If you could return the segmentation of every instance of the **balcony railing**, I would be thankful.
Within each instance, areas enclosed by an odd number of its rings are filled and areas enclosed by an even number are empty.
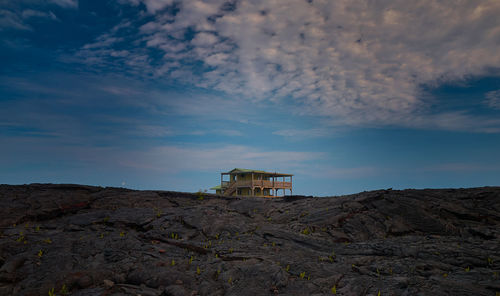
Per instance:
[[[234,181],[230,183],[236,182],[236,186],[239,187],[255,187],[274,188],[286,188],[284,189],[292,188],[292,182],[282,182],[267,180],[246,180],[242,181]],[[222,181],[222,187],[228,187],[230,182],[226,181]]]

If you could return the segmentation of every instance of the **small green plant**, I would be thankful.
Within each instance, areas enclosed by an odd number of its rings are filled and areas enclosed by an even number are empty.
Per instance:
[[[201,270],[199,266],[197,266],[196,273],[198,275],[200,275],[201,274]]]
[[[22,235],[21,235],[15,240],[18,242],[24,242],[25,241],[25,237]]]
[[[159,218],[161,217],[162,213],[161,209],[157,208],[156,207],[155,213],[156,211],[156,217]]]
[[[469,267],[465,268],[465,272],[469,272],[470,271],[470,267],[468,266]]]
[[[290,265],[287,265],[285,269],[286,272],[289,272],[290,268]]]
[[[219,238],[219,236],[218,232],[215,236],[216,240],[220,239]]]
[[[381,293],[379,289],[377,296],[381,296]]]
[[[123,231],[120,232],[120,237],[124,237],[125,236],[125,232]]]
[[[171,261],[171,266],[175,266],[175,261],[173,258]]]
[[[194,260],[194,256],[191,256],[188,262],[189,265],[192,264],[193,260]]]
[[[37,254],[37,255],[40,259],[43,255],[43,251],[41,250],[40,250],[39,251]]]
[[[196,193],[197,197],[197,199],[201,201],[204,200],[204,196],[202,191],[201,190]]]
[[[443,277],[445,278],[449,276],[448,275],[447,273],[443,273]]]
[[[376,268],[377,276],[380,277],[380,272],[378,268]]]
[[[276,245],[276,243],[274,242],[272,242],[272,246],[275,247]]]
[[[53,288],[49,290],[48,293],[49,296],[56,296],[56,294],[54,290],[54,288]]]
[[[305,272],[301,272],[303,273],[299,273],[301,274],[299,275],[302,280],[305,276]]]
[[[333,294],[337,294],[336,285],[334,285],[331,289],[331,293]]]
[[[493,263],[493,259],[490,257],[487,258],[488,265],[492,265]]]
[[[40,226],[36,226],[35,231],[36,232],[40,231]]]
[[[63,284],[63,286],[62,286],[60,291],[59,292],[60,294],[64,296],[69,294],[69,291],[66,285],[67,284]]]
[[[99,237],[101,240],[104,236],[104,234],[102,232]]]
[[[309,228],[309,227],[306,228],[301,231],[302,234],[307,235],[311,234],[311,232]]]
[[[104,218],[103,217],[103,222],[106,223],[108,222],[110,218],[107,216]]]
[[[232,246],[229,250],[229,253],[233,253],[233,249]]]
[[[233,281],[231,275],[228,280],[228,283],[231,284],[232,282]]]
[[[44,243],[51,244],[52,242],[50,238],[46,238],[48,239],[43,240]]]

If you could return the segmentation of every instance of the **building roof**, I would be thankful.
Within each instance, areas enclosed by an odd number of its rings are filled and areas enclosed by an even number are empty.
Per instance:
[[[244,174],[249,173],[253,173],[266,174],[272,176],[294,176],[291,174],[287,174],[272,172],[268,172],[261,170],[257,170],[238,168],[236,168],[226,173],[221,173],[223,174],[238,173],[242,173]]]
[[[221,189],[221,185],[216,185],[218,186],[211,187],[210,190],[217,190]]]

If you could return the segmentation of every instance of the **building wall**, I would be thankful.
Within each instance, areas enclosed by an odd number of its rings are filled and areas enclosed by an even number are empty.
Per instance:
[[[239,188],[237,191],[241,192],[240,193],[236,195],[250,196],[251,194],[251,189],[249,188]]]

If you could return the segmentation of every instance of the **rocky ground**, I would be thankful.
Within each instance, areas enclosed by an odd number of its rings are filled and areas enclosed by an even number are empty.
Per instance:
[[[284,199],[228,198],[211,195],[158,191],[142,191],[74,185],[47,185],[34,184],[22,186],[0,185],[0,295],[304,295],[500,295],[500,188],[424,190],[380,190],[346,196],[322,198],[296,196]]]

